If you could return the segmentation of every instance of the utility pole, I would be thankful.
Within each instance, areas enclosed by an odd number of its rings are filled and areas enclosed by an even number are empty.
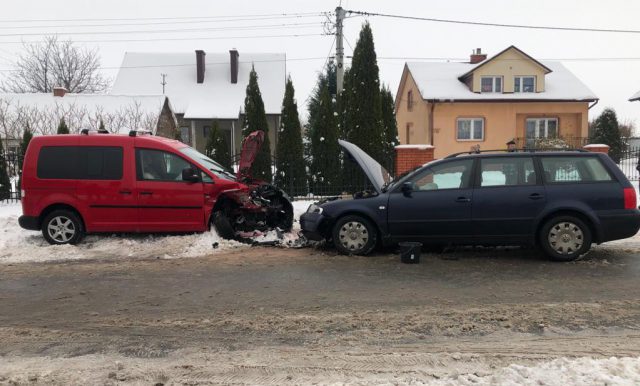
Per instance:
[[[343,62],[344,58],[343,35],[343,21],[345,16],[345,12],[342,7],[338,6],[335,11],[336,15],[336,58],[337,66],[336,70],[337,82],[337,94],[341,93],[343,89],[344,75],[344,64]]]
[[[161,86],[162,84],[162,90],[163,96],[165,93],[165,85],[167,84],[166,80],[167,74],[162,73],[161,75],[162,79]]]

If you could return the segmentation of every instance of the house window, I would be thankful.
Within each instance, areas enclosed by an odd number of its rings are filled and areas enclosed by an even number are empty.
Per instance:
[[[208,138],[209,135],[211,130],[211,126],[204,126],[203,129],[203,136],[204,138]]]
[[[414,124],[410,122],[406,124],[406,144],[410,144],[411,130],[413,125]]]
[[[535,86],[535,76],[518,76],[514,78],[514,93],[531,93],[535,92],[536,87]]]
[[[557,118],[532,118],[526,120],[526,134],[527,138],[556,138],[558,135],[558,122]]]
[[[186,143],[184,144],[189,144],[191,143],[190,138],[190,128],[188,127],[180,127],[180,132],[181,142]]]
[[[412,111],[414,103],[413,97],[413,93],[410,89],[407,94],[407,107],[408,111]]]
[[[502,92],[502,77],[496,76],[490,76],[486,77],[481,77],[481,92],[485,93],[486,92]]]
[[[457,141],[480,141],[484,140],[484,118],[457,118]]]

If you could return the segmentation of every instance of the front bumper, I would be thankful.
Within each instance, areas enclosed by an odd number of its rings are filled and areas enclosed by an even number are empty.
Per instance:
[[[321,241],[326,239],[328,235],[328,218],[322,214],[318,213],[305,213],[301,215],[300,220],[301,229],[303,234],[307,239],[315,241]]]
[[[18,221],[20,226],[24,229],[31,230],[40,230],[39,221],[38,217],[32,216],[24,216],[24,215],[19,217]]]

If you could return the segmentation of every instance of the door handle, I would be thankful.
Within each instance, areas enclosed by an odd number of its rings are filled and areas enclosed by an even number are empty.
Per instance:
[[[153,193],[154,192],[144,191],[139,193],[141,194],[139,195],[152,195]]]
[[[471,199],[466,197],[459,197],[454,201],[457,202],[462,203],[467,202],[471,202]]]
[[[536,200],[544,198],[544,195],[539,193],[533,193],[529,195],[529,198],[533,200]]]
[[[118,192],[121,194],[125,195],[129,195],[133,192],[126,190],[122,190]]]

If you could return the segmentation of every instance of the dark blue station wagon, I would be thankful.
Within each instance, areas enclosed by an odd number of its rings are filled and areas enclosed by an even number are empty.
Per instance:
[[[356,194],[353,199],[335,198],[311,205],[300,220],[303,233],[311,240],[331,240],[341,253],[362,255],[370,253],[378,244],[390,245],[402,241],[416,241],[437,245],[537,245],[552,259],[563,261],[573,260],[590,250],[591,244],[632,237],[640,229],[640,212],[637,207],[635,190],[622,172],[606,154],[577,151],[532,152],[527,151],[460,154],[433,161],[393,181],[381,165],[355,145],[345,141],[339,141],[347,155],[361,166],[376,191],[369,195]]]

